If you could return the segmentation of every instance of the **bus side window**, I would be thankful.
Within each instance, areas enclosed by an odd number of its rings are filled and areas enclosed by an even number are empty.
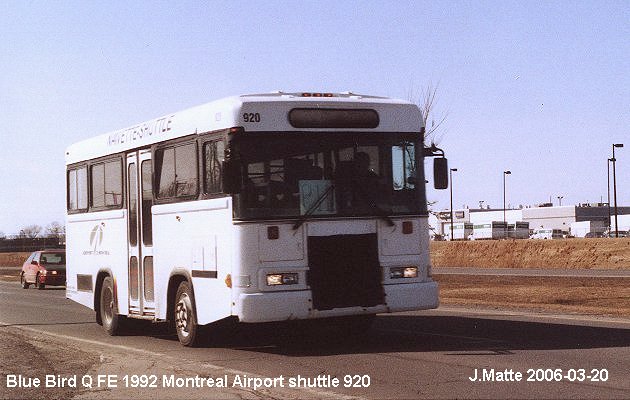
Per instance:
[[[166,198],[171,199],[183,197],[188,198],[197,194],[197,164],[196,143],[188,143],[163,149],[156,150],[156,160],[157,196],[160,200]]]
[[[90,203],[90,207],[97,208],[119,208],[122,204],[122,169],[120,160],[116,160],[95,164],[90,167],[90,178],[91,189],[90,193],[91,197]]]
[[[222,192],[222,184],[221,180],[222,172],[222,164],[224,160],[225,148],[224,142],[220,140],[205,143],[203,147],[204,167],[204,193],[209,194]]]
[[[90,166],[90,182],[91,186],[90,195],[91,199],[90,203],[91,207],[99,208],[100,207],[104,207],[105,203],[105,179],[104,164],[100,163]]]
[[[165,149],[161,149],[156,152],[157,186],[158,186],[157,197],[162,198],[174,197],[175,193],[174,149],[170,148]]]
[[[87,211],[88,205],[88,195],[87,172],[87,167],[81,167],[79,168],[69,169],[67,174],[68,178],[67,186],[68,192],[68,200],[67,207],[68,211]]]
[[[105,185],[104,190],[105,206],[116,208],[122,206],[122,169],[121,162],[119,159],[105,163]]]

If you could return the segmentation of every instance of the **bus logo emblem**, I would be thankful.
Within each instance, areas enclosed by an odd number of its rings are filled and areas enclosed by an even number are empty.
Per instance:
[[[90,236],[90,246],[93,247],[94,253],[96,250],[97,246],[100,246],[102,242],[103,236],[103,226],[101,225],[96,225],[92,230]]]

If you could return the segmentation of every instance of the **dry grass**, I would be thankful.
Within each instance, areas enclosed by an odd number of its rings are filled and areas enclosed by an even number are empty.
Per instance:
[[[596,278],[448,275],[435,275],[440,284],[441,304],[535,310],[559,313],[568,313],[630,317],[630,278]],[[437,267],[584,269],[630,269],[630,238],[616,239],[523,240],[431,242],[432,264]]]
[[[466,267],[489,268],[549,268],[572,269],[630,269],[630,238],[608,239],[576,239],[557,240],[500,240],[476,241],[432,242],[431,247],[432,264],[436,267]]]
[[[560,313],[624,317],[630,317],[630,278],[596,278],[550,277],[444,275],[435,275],[435,279],[440,283],[440,302],[446,305],[472,305],[492,307],[539,310]]]
[[[32,252],[17,252],[13,253],[0,253],[0,267],[16,267],[20,268],[24,262],[29,256]]]

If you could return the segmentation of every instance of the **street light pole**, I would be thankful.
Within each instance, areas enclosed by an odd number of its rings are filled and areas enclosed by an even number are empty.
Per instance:
[[[607,160],[607,202],[608,208],[608,230],[610,233],[611,225],[611,212],[610,191],[610,163],[613,159],[609,158]]]
[[[453,214],[453,189],[452,172],[456,172],[458,168],[451,168],[449,172],[450,186],[450,239],[452,242],[453,238],[454,229],[453,225],[454,223]]]
[[[562,204],[561,201],[562,203],[563,196],[557,196],[557,197],[559,201],[559,206],[563,205]]]
[[[503,212],[504,232],[504,239],[507,235],[506,234],[507,230],[506,211],[506,175],[510,175],[511,171],[507,170],[503,172]]]
[[[616,180],[616,167],[615,148],[622,148],[624,145],[621,143],[617,144],[613,144],[612,148],[613,152],[612,162],[613,170],[613,184],[614,202],[615,224],[615,235],[618,239],[619,236],[618,215],[617,201]]]

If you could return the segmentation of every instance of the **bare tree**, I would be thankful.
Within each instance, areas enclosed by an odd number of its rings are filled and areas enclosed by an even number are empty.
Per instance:
[[[31,238],[36,238],[40,236],[42,229],[42,227],[38,225],[30,225],[25,227],[20,230],[19,235],[20,237]]]
[[[65,226],[64,226],[60,224],[56,221],[54,221],[47,226],[45,230],[47,236],[52,237],[62,237],[65,233]]]
[[[427,143],[434,143],[439,142],[441,138],[436,138],[436,133],[446,120],[448,112],[436,116],[435,108],[437,103],[438,85],[434,85],[430,82],[426,87],[422,89],[420,96],[416,99],[412,89],[408,96],[410,101],[416,102],[421,110],[425,127],[424,142]]]
[[[436,116],[435,108],[437,103],[438,93],[438,85],[434,86],[431,82],[425,86],[418,97],[412,87],[408,93],[408,100],[417,104],[422,114],[425,130],[423,139],[425,147],[431,147],[435,144],[440,142],[443,136],[444,132],[438,137],[436,137],[438,131],[442,126],[446,120],[448,112]],[[437,203],[437,201],[428,200],[427,205],[429,213],[436,215],[439,214],[433,208]]]
[[[4,232],[0,231],[0,239],[6,239],[6,234]]]

